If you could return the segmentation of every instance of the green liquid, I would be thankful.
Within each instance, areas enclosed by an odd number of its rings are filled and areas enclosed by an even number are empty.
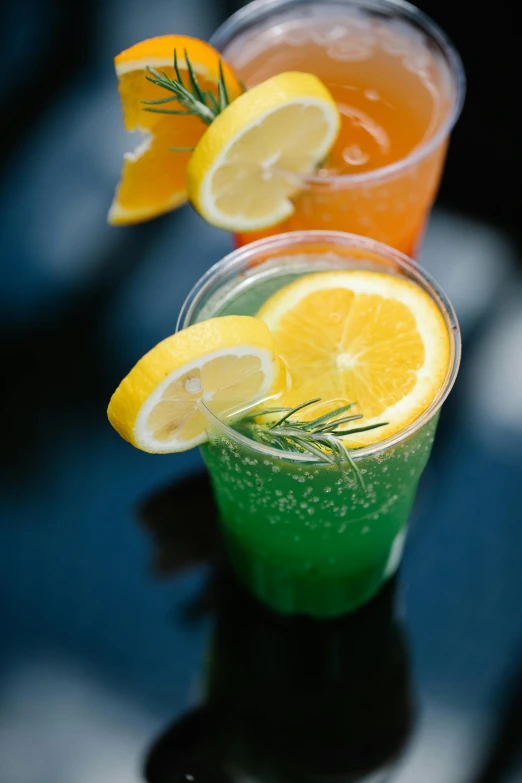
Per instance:
[[[419,480],[430,454],[438,418],[436,415],[410,438],[379,454],[357,460],[365,487],[350,473],[342,475],[336,466],[317,462],[300,462],[286,458],[266,455],[253,445],[241,443],[222,430],[210,429],[208,443],[202,447],[203,457],[209,470],[232,564],[240,577],[263,602],[282,613],[303,613],[319,617],[335,616],[354,609],[369,600],[396,570],[400,562],[407,524]],[[275,274],[255,280],[237,292],[229,291],[220,309],[215,309],[213,315],[238,314],[254,315],[268,297],[300,274]]]

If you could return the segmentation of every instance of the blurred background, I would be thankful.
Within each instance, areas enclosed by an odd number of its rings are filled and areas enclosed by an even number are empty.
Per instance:
[[[143,761],[157,737],[199,701],[213,613],[203,600],[216,548],[204,480],[195,486],[180,483],[201,472],[198,453],[157,457],[136,452],[114,434],[105,417],[106,403],[120,379],[148,348],[174,330],[179,307],[197,277],[231,248],[230,235],[207,226],[188,207],[142,226],[118,229],[106,225],[106,215],[128,143],[122,125],[112,59],[117,52],[146,37],[173,32],[205,38],[242,3],[223,0],[77,0],[4,0],[0,7],[1,114],[0,119],[0,309],[3,434],[0,487],[0,782],[7,783],[134,783],[145,779]],[[452,140],[440,196],[427,235],[422,260],[453,300],[464,332],[464,359],[457,386],[443,413],[437,445],[423,481],[399,586],[417,713],[414,734],[397,772],[398,783],[511,783],[522,780],[522,284],[520,232],[522,163],[518,125],[519,42],[512,3],[499,0],[487,15],[446,0],[421,0],[418,5],[443,27],[461,52],[469,82],[466,106]],[[217,773],[184,770],[165,779],[217,782]],[[174,508],[179,526],[168,526]]]

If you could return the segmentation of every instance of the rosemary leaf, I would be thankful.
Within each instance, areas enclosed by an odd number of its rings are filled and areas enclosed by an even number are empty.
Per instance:
[[[320,402],[321,398],[317,398],[304,403],[303,403],[287,412],[281,419],[272,425],[272,428],[278,427],[282,423],[291,416],[300,410],[313,404],[317,402]]]
[[[319,417],[314,420],[307,422],[308,427],[313,427],[329,420],[341,414],[354,407],[355,403],[349,403]]]
[[[222,83],[220,82],[218,85],[219,104],[219,108],[220,112],[221,112],[228,106],[225,93]]]
[[[220,74],[219,87],[220,93],[223,92],[225,107],[229,105],[230,101],[228,91],[226,86],[226,82],[223,70],[223,64],[221,58],[219,61],[219,76]]]
[[[356,428],[352,428],[348,430],[338,430],[340,431],[332,430],[328,430],[329,434],[340,436],[348,435],[371,430],[385,426],[389,423],[387,422],[383,422],[370,425],[366,425],[361,427]]]
[[[182,116],[193,115],[197,114],[197,112],[188,110],[189,111],[174,110],[154,108],[149,108],[147,107],[142,110],[152,113],[166,114]]]
[[[356,477],[360,484],[364,491],[366,487],[363,477],[359,468],[349,452],[345,447],[343,447],[344,451],[344,455],[352,471]]]
[[[222,61],[219,62],[219,79],[217,83],[217,97],[211,90],[203,90],[199,82],[198,77],[189,57],[186,49],[184,50],[185,62],[188,75],[188,84],[184,83],[176,49],[174,49],[173,62],[175,77],[171,78],[165,71],[160,72],[149,65],[146,69],[148,73],[145,78],[154,85],[173,93],[173,97],[153,100],[145,100],[141,102],[147,105],[143,109],[148,112],[178,115],[191,115],[196,116],[208,126],[230,103],[230,95],[226,83]],[[148,108],[149,106],[166,103],[173,100],[178,101],[186,111]],[[171,148],[175,151],[179,148]],[[179,149],[186,151],[184,147]]]
[[[150,66],[146,66],[146,69],[149,73],[153,74],[158,81],[163,81],[163,76],[157,70]]]
[[[325,452],[316,447],[311,443],[301,438],[295,437],[296,442],[306,451],[318,457],[320,461],[326,461],[332,464],[334,460]]]
[[[149,76],[145,76],[146,80],[154,84],[177,94],[179,92],[176,88],[160,79]],[[150,70],[152,73],[152,69],[147,69]]]
[[[206,105],[205,97],[199,85],[197,77],[192,65],[188,56],[186,48],[184,51],[186,63],[190,81],[192,87],[192,91],[202,103]]]
[[[363,414],[354,414],[350,416],[341,416],[353,407],[355,403],[344,405],[311,421],[305,421],[294,418],[295,414],[316,403],[321,402],[321,398],[315,398],[292,408],[282,407],[270,408],[252,413],[242,419],[245,433],[254,440],[285,452],[309,454],[321,462],[336,466],[345,479],[349,471],[354,476],[361,487],[365,487],[363,478],[350,449],[343,443],[343,437],[360,432],[370,431],[387,423],[368,424],[348,429],[338,429],[341,425],[363,418]],[[282,413],[285,414],[275,421],[259,421],[262,416],[276,416]]]
[[[144,104],[151,105],[162,104],[174,101],[178,99],[174,96],[171,97],[163,98],[164,99],[150,100],[142,100],[141,102]]]
[[[179,68],[177,56],[177,51],[178,50],[174,49],[174,69],[176,74],[177,80],[178,81],[180,85],[185,86],[184,85],[181,73]]]
[[[243,423],[254,420],[258,417],[266,415],[272,415],[292,410],[294,410],[288,407],[282,407],[278,408],[273,408],[267,409],[250,414],[242,418],[241,420]]]
[[[208,91],[205,93],[211,105],[211,109],[213,109],[216,113],[217,114],[220,110],[220,106],[218,101],[215,95],[210,91]]]
[[[318,430],[325,432],[331,429],[351,421],[359,420],[364,417],[361,414],[350,416],[341,418],[329,423],[325,423],[313,429]]]

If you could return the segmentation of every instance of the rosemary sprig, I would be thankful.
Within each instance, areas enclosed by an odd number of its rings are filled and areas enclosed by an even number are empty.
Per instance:
[[[171,95],[161,99],[141,101],[147,106],[143,109],[149,112],[174,115],[191,115],[196,116],[207,125],[211,124],[216,117],[231,103],[230,94],[228,90],[221,60],[219,62],[219,80],[217,84],[217,96],[210,90],[203,90],[185,48],[184,56],[188,73],[188,85],[184,82],[179,66],[177,52],[175,48],[173,64],[175,77],[171,77],[164,71],[160,72],[151,67],[146,67],[149,74],[146,79],[157,86],[167,90]],[[184,109],[163,108],[163,105],[172,102],[176,102]],[[195,148],[170,148],[174,151],[187,152]]]
[[[385,426],[386,422],[343,429],[338,429],[343,425],[362,419],[362,414],[343,415],[353,408],[355,403],[347,404],[309,421],[294,418],[296,413],[322,400],[315,398],[293,408],[269,408],[242,418],[242,430],[255,441],[288,452],[308,453],[314,456],[320,461],[337,466],[344,476],[349,469],[354,474],[364,489],[364,483],[360,471],[350,452],[354,450],[345,446],[341,438],[345,436]],[[259,421],[260,417],[271,416],[271,420]]]

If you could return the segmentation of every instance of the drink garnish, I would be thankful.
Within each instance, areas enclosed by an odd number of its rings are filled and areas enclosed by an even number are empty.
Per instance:
[[[205,406],[209,407],[214,415],[224,420],[240,410],[244,410],[281,391],[285,375],[273,338],[266,324],[252,316],[223,316],[199,322],[165,339],[143,356],[120,384],[111,398],[107,411],[110,422],[119,434],[137,448],[153,453],[172,453],[194,448],[207,440],[207,422],[205,416]]]
[[[143,42],[120,54],[115,61],[127,129],[145,131],[148,136],[135,152],[126,156],[121,182],[109,213],[109,222],[116,224],[139,222],[180,206],[189,198],[198,212],[211,224],[234,231],[251,231],[275,225],[286,219],[295,209],[291,199],[302,188],[303,176],[314,173],[330,151],[340,130],[340,113],[329,91],[315,75],[298,72],[282,73],[247,90],[216,51],[203,42],[180,36],[165,36]],[[166,59],[167,47],[173,43],[170,58]]]
[[[355,408],[356,402],[348,403],[311,420],[295,418],[296,414],[321,402],[321,398],[315,398],[292,408],[286,407],[268,408],[244,417],[241,421],[241,431],[258,443],[292,453],[308,453],[319,461],[336,465],[343,474],[349,469],[355,473],[360,483],[364,484],[361,474],[342,438],[350,435],[386,426],[387,422],[373,423],[345,429],[338,429],[363,418],[363,413],[354,413],[348,416],[342,415]]]
[[[278,350],[286,363],[292,381],[279,403],[292,407],[309,398],[320,396],[325,401],[356,400],[365,417],[365,424],[389,422],[374,432],[370,428],[346,434],[344,443],[351,448],[365,446],[389,438],[406,428],[428,408],[444,383],[450,361],[450,341],[444,317],[427,292],[413,282],[390,274],[362,269],[344,269],[305,275],[280,289],[263,304],[257,315],[266,322],[275,338]]]
[[[171,78],[164,70],[161,74],[154,68],[147,65],[146,69],[149,75],[145,78],[150,82],[172,93],[170,97],[153,100],[143,100],[144,110],[153,113],[183,116],[192,115],[198,117],[205,125],[210,125],[215,119],[232,102],[228,89],[221,59],[219,61],[219,78],[217,82],[217,98],[213,90],[205,90],[200,86],[197,75],[190,61],[189,54],[185,48],[184,55],[188,73],[188,82],[186,86],[178,64],[177,50],[174,49],[174,66],[175,78]],[[173,101],[179,103],[186,110],[177,110],[162,108],[158,108],[158,104],[166,104]],[[184,147],[182,148],[171,148],[172,151],[193,151],[195,147]]]
[[[233,231],[251,231],[278,224],[291,215],[296,210],[292,198],[303,188],[306,176],[314,173],[335,142],[340,128],[340,115],[334,100],[324,84],[314,75],[300,72],[289,72],[279,74],[247,90],[222,111],[208,127],[196,146],[187,168],[187,184],[190,200],[200,214],[211,224]]]
[[[284,450],[313,453],[320,461],[351,465],[350,450],[381,442],[405,429],[428,408],[445,380],[450,357],[449,336],[443,316],[424,290],[408,280],[368,270],[345,270],[304,275],[269,298],[255,317],[227,315],[196,323],[164,340],[141,359],[117,389],[109,404],[108,417],[118,433],[138,448],[155,453],[181,451],[198,445],[208,439],[204,403],[217,418],[247,429],[249,437]],[[276,395],[281,407],[260,410],[259,404]],[[249,409],[253,412],[235,424],[238,414]],[[321,416],[312,408],[320,403]],[[363,417],[360,427],[352,425]]]
[[[120,53],[114,60],[125,127],[129,131],[139,132],[144,137],[133,152],[125,154],[121,179],[108,216],[109,223],[116,225],[130,224],[150,219],[182,205],[187,201],[186,168],[193,148],[204,133],[206,125],[181,103],[176,117],[169,100],[175,99],[170,80],[175,80],[177,84],[190,85],[196,78],[199,89],[208,103],[212,103],[211,95],[218,106],[223,100],[221,83],[226,85],[226,100],[231,101],[243,92],[243,87],[229,66],[215,49],[205,42],[187,36],[165,35],[143,41]],[[166,96],[165,85],[159,85],[154,81],[165,81],[172,97]],[[172,146],[185,151],[176,154],[171,151]],[[168,104],[168,111],[162,109],[162,103]]]

